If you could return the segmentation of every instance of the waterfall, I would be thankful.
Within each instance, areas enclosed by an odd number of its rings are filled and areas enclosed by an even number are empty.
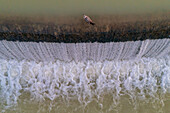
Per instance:
[[[158,40],[153,40],[137,41],[133,42],[133,41],[126,42],[122,42],[98,43],[50,43],[42,42],[38,43],[34,42],[20,42],[4,41],[0,41],[0,58],[3,59],[15,59],[20,61],[21,60],[26,59],[24,60],[45,61],[52,61],[59,60],[69,62],[73,60],[77,62],[82,61],[86,62],[88,60],[100,61],[109,60],[115,60],[130,59],[146,57],[154,57],[159,58],[165,56],[166,54],[170,54],[170,39],[156,39]]]
[[[166,93],[170,93],[170,39],[160,39],[158,40],[150,40],[131,42],[126,42],[94,43],[52,43],[20,42],[0,41],[0,104],[6,107],[9,107],[17,104],[19,97],[25,92],[29,92],[32,98],[39,100],[44,100],[48,99],[53,101],[60,97],[70,99],[77,99],[81,103],[88,103],[92,101],[94,97],[100,98],[107,93],[112,94],[114,104],[118,102],[122,95],[128,95],[133,100],[139,99],[140,100],[145,100],[153,102],[157,101],[162,102]]]

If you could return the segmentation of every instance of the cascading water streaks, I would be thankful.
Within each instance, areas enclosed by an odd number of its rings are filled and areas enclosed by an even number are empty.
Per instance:
[[[40,43],[34,42],[22,42],[6,41],[4,40],[0,41],[0,59],[14,59],[19,61],[23,60],[44,61],[54,61],[59,60],[67,62],[71,62],[73,60],[77,62],[81,61],[85,62],[88,60],[100,61],[111,60],[118,60],[139,59],[143,57],[149,57],[160,58],[165,56],[170,53],[170,39],[168,38],[166,39],[147,40],[141,41],[137,41],[119,42],[97,43],[98,42],[92,43],[56,43],[38,42]]]
[[[53,101],[58,98],[61,97],[68,99],[77,99],[81,103],[87,103],[93,100],[94,97],[100,98],[105,94],[109,93],[113,96],[113,100],[115,104],[119,103],[119,99],[123,95],[128,95],[134,101],[138,100],[157,101],[157,100],[162,101],[162,98],[165,94],[170,93],[170,57],[168,56],[162,58],[145,58],[133,60],[128,60],[108,61],[98,62],[90,60],[86,62],[74,62],[76,61],[66,62],[58,60],[54,62],[39,62],[23,60],[22,61],[10,60],[6,60],[0,59],[0,103],[3,105],[8,106],[16,104],[20,96],[25,92],[29,92],[34,99],[43,101],[44,100],[49,99]]]

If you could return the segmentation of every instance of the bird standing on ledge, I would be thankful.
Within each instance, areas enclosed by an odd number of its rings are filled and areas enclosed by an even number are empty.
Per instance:
[[[83,17],[86,22],[92,25],[95,25],[95,23],[90,19],[91,18],[86,15],[83,16]]]

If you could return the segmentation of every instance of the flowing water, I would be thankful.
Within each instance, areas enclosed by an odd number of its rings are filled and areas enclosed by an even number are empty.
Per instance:
[[[18,61],[16,60],[0,60],[0,112],[11,113],[49,113],[78,113],[82,112],[87,113],[162,113],[170,113],[169,105],[170,107],[170,56],[168,55],[163,58],[146,58],[127,60],[113,60],[97,61],[87,60],[86,62],[76,61],[78,62],[72,61],[66,62],[58,60],[55,61],[43,62],[25,60]]]
[[[124,43],[90,44],[64,44],[62,43],[54,44],[26,42],[21,43],[15,42],[0,41],[0,113],[170,113],[170,67],[169,40],[162,40],[151,41],[151,40]],[[37,0],[32,0],[26,1],[22,0],[8,1],[2,0],[0,4],[1,9],[0,12],[3,15],[55,15],[71,15],[94,14],[98,15],[105,14],[132,14],[156,12],[169,12],[170,8],[169,6],[170,0],[146,0],[138,1],[132,0],[120,1],[112,0],[99,1],[97,4],[95,0],[88,0],[84,1],[76,0],[71,1],[71,0],[60,1],[54,0],[41,0],[41,2]],[[167,53],[166,57],[160,57],[165,55]],[[52,61],[46,61],[50,59]]]

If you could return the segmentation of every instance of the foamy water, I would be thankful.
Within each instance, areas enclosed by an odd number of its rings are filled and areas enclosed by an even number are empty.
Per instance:
[[[22,96],[26,93],[30,95],[29,97],[25,97],[32,99],[29,101],[40,101],[38,102],[48,101],[57,103],[60,98],[68,102],[72,100],[77,100],[79,104],[87,105],[93,101],[101,101],[103,96],[109,94],[113,105],[119,105],[120,101],[123,96],[128,96],[134,106],[139,101],[143,101],[147,103],[161,103],[162,106],[164,106],[164,101],[170,99],[170,98],[165,96],[170,93],[170,55],[163,58],[144,58],[132,60],[122,60],[114,61],[116,60],[108,61],[106,60],[102,62],[97,61],[77,62],[73,61],[67,62],[56,60],[58,61],[52,62],[41,62],[22,60],[23,61],[9,60],[0,59],[0,101],[2,112],[14,106],[17,106],[21,96]],[[102,102],[100,106],[105,106]]]

